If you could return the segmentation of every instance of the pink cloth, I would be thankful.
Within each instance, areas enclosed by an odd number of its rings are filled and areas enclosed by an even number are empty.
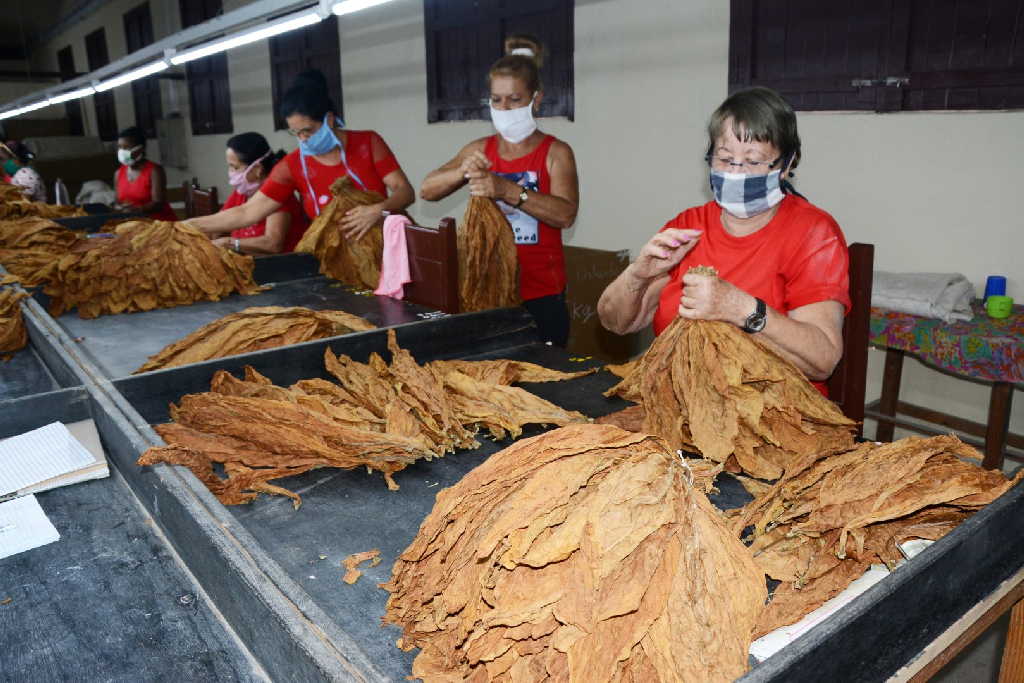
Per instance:
[[[405,227],[411,224],[411,220],[403,215],[389,215],[385,220],[383,226],[383,248],[381,272],[378,287],[373,293],[398,299],[402,299],[404,295],[404,285],[411,282],[408,253],[405,232]]]

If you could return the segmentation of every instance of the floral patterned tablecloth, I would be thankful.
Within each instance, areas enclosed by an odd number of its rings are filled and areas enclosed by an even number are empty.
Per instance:
[[[1024,306],[1015,305],[1011,316],[1005,319],[993,319],[988,316],[981,301],[974,301],[973,306],[974,316],[972,320],[946,323],[938,319],[926,318],[892,310],[872,307],[869,342],[875,346],[899,349],[917,356],[922,360],[952,373],[982,380],[1024,384]]]

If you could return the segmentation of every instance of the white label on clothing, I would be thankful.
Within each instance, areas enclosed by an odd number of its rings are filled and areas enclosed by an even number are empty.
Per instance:
[[[497,203],[505,215],[513,230],[516,244],[538,244],[538,220],[519,209],[518,209],[498,199]],[[537,172],[533,171],[512,173],[501,173],[497,174],[514,182],[521,187],[536,192],[539,186]]]
[[[329,197],[326,195],[320,195],[319,199],[318,200],[320,204],[321,205],[325,205],[329,201]]]

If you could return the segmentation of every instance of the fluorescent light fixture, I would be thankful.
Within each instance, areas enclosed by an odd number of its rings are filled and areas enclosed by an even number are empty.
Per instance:
[[[391,0],[344,0],[333,5],[332,10],[334,14],[339,16],[359,11],[371,7],[389,2]]]
[[[96,84],[94,88],[97,93],[106,91],[111,89],[162,71],[170,66],[162,59],[123,74]]]
[[[2,120],[18,116],[21,112],[21,109],[13,109],[0,113],[0,120]]]
[[[88,86],[88,87],[68,92],[49,98],[48,104],[53,105],[88,96],[94,94],[95,90],[92,86]]]
[[[173,56],[170,60],[172,64],[178,65],[271,37],[320,22],[323,18],[316,12],[307,12],[299,15],[293,15],[251,31],[231,36],[211,42]]]

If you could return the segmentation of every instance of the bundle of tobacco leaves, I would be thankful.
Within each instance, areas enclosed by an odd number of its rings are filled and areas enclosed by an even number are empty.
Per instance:
[[[0,202],[4,203],[24,200],[25,196],[24,195],[23,188],[7,183],[0,181]]]
[[[382,218],[358,240],[350,240],[341,232],[341,222],[346,212],[355,207],[382,202],[386,198],[377,193],[356,189],[348,176],[335,181],[331,187],[333,198],[311,224],[296,247],[295,251],[314,254],[320,263],[320,273],[347,284],[373,290],[378,288],[383,249]]]
[[[798,620],[847,587],[873,563],[883,563],[892,569],[902,557],[897,545],[910,538],[937,540],[979,509],[996,499],[1022,478],[1024,470],[1012,481],[997,471],[986,470],[964,458],[981,458],[978,452],[952,435],[929,438],[912,437],[886,444],[864,443],[843,452],[803,455],[767,492],[744,507],[733,520],[735,534],[752,527],[750,550],[759,569],[782,584],[775,590],[770,604],[758,623],[757,636]]]
[[[844,416],[835,404],[823,397],[793,364],[733,325],[723,322],[677,318],[660,334],[626,379],[608,391],[643,406],[645,431],[665,438],[673,448],[695,450],[708,459],[724,463],[730,471],[742,471],[760,479],[778,479],[793,460],[803,455],[852,446],[855,423]]]
[[[119,224],[113,237],[84,239],[74,244],[69,252],[59,261],[55,275],[44,291],[51,296],[50,314],[57,315],[77,306],[80,318],[92,318],[105,314],[142,311],[192,304],[198,301],[215,301],[233,293],[254,294],[262,290],[252,280],[253,258],[215,247],[205,235],[183,223],[141,220]]]
[[[367,364],[325,351],[325,366],[338,384],[321,379],[304,379],[287,388],[277,386],[248,366],[242,381],[221,370],[214,375],[209,393],[187,395],[170,411],[174,422],[155,427],[169,446],[149,449],[137,462],[142,465],[164,462],[186,465],[226,504],[248,503],[260,492],[288,495],[299,505],[301,499],[291,491],[268,484],[269,480],[300,474],[314,467],[367,468],[382,472],[389,489],[398,489],[391,475],[418,459],[439,457],[458,448],[477,448],[476,431],[485,428],[496,438],[519,435],[525,423],[563,425],[586,421],[585,416],[564,410],[524,390],[478,379],[451,367],[418,365],[409,353],[397,346],[393,330],[387,331],[391,363],[372,353]],[[519,363],[518,376],[556,380],[576,376]],[[212,464],[221,463],[227,478],[219,478]],[[489,373],[461,366],[471,374],[483,376]]]
[[[30,286],[44,284],[55,275],[57,263],[79,239],[75,233],[48,219],[35,217],[18,219],[0,220],[0,263],[9,271],[18,276],[23,283]]]
[[[134,374],[183,365],[328,337],[374,329],[374,325],[362,318],[342,311],[328,310],[314,310],[302,307],[253,307],[228,315],[201,327],[182,339],[169,345],[149,358]]]
[[[686,467],[662,439],[602,425],[573,425],[516,443],[489,458],[452,487],[442,491],[415,539],[394,564],[385,621],[403,628],[402,649],[420,648],[411,673],[425,681],[731,681],[746,671],[751,632],[767,596],[763,576],[704,495],[692,484]]]
[[[458,226],[459,282],[460,311],[467,312],[518,306],[520,302],[518,286],[518,262],[513,232],[509,223],[502,211],[492,199],[471,196],[462,223]]]
[[[10,288],[2,288],[0,292],[0,359],[6,360],[15,352],[25,347],[28,342],[28,337],[22,314],[20,301],[28,296],[27,293]]]
[[[0,218],[5,220],[32,217],[49,218],[47,219],[83,216],[87,213],[80,207],[49,204],[43,202],[29,201],[25,199],[24,194],[14,199],[6,199],[0,196]]]

